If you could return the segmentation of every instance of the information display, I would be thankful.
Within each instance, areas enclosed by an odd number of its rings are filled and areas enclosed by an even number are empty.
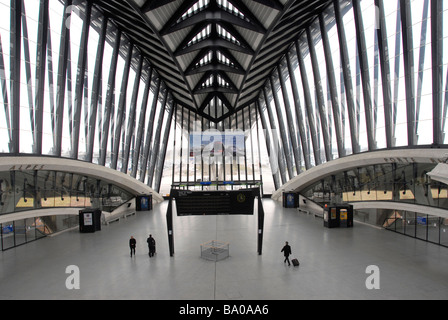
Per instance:
[[[101,230],[101,217],[102,213],[101,210],[97,209],[87,209],[79,211],[79,224],[80,232],[83,233],[93,233]]]
[[[176,190],[173,196],[175,199],[176,207],[178,216],[203,215],[254,215],[254,204],[255,196],[253,191],[244,189],[245,190],[225,191],[200,191]]]
[[[136,197],[136,211],[148,211],[152,210],[152,195],[142,195]]]
[[[285,192],[283,194],[283,207],[286,208],[298,208],[299,204],[299,193]]]

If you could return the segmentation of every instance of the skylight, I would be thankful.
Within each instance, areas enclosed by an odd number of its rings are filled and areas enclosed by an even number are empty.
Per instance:
[[[214,75],[212,74],[203,82],[202,83],[200,86],[201,89],[209,88],[216,85],[223,88],[231,88],[231,85],[219,74]]]
[[[231,60],[226,57],[221,51],[217,51],[217,56],[219,63],[229,66],[235,67]]]
[[[217,77],[217,82],[220,87],[229,88],[230,88],[230,84],[221,77],[222,76],[218,74]]]
[[[232,35],[225,29],[221,26],[218,23],[217,27],[217,31],[219,36],[227,40],[240,46],[241,46],[241,43]]]
[[[188,10],[188,11],[184,13],[180,19],[180,21],[184,20],[194,15],[199,12],[203,11],[205,9],[209,6],[211,0],[201,0],[197,2]]]
[[[225,0],[217,0],[217,2],[218,6],[222,8],[222,9],[239,17],[242,19],[245,19],[245,17],[243,13],[241,12],[234,6],[229,1]]]
[[[187,47],[199,42],[209,37],[210,36],[212,27],[211,24],[209,24],[199,33],[187,44]]]
[[[211,61],[213,56],[213,52],[211,51],[209,51],[196,65],[197,68],[209,64]]]

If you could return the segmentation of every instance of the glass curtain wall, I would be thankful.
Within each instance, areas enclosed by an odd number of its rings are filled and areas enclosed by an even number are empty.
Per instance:
[[[329,203],[353,203],[357,202],[386,201],[402,202],[430,207],[444,208],[448,208],[448,185],[432,180],[426,175],[435,168],[436,164],[404,164],[392,163],[390,164],[385,164],[362,167],[337,173],[327,177],[322,178],[322,180],[308,187],[301,192],[304,196],[323,206]]]
[[[426,241],[448,247],[448,219],[447,219],[426,214],[404,211],[394,211],[389,213],[383,225],[385,229],[406,235]]]
[[[417,0],[393,1],[373,0],[335,0],[327,8],[298,38],[267,81],[258,101],[264,122],[266,138],[272,142],[278,152],[278,159],[271,159],[271,168],[280,185],[309,168],[335,159],[357,153],[397,147],[440,146],[448,144],[448,139],[445,134],[447,127],[448,83],[448,8],[444,1]]]
[[[13,171],[0,173],[0,216],[19,212],[42,209],[52,209],[79,208],[79,210],[86,208],[97,208],[105,212],[111,212],[133,198],[134,196],[118,187],[100,180],[85,176],[66,172],[38,170],[31,170],[27,171]],[[24,244],[63,230],[78,226],[78,215],[54,215],[16,220],[0,223],[1,248],[4,250]]]
[[[114,185],[105,182],[101,180],[77,174],[55,171],[33,170],[35,171],[13,171],[0,173],[0,215],[37,209],[62,208],[98,208],[104,211],[110,212],[131,199],[133,195]]]
[[[175,125],[172,130],[172,135],[176,138],[172,139],[172,153],[165,161],[172,161],[172,184],[177,187],[186,188],[193,190],[227,190],[250,187],[261,186],[263,178],[262,170],[269,170],[268,160],[263,167],[261,159],[266,157],[266,152],[261,146],[259,138],[262,131],[259,121],[259,112],[254,103],[236,112],[231,116],[220,122],[216,123],[198,115],[185,107],[178,105],[175,111],[174,120]],[[267,182],[272,193],[273,187],[268,178]]]
[[[66,0],[0,0],[0,84],[1,88],[0,103],[0,133],[4,138],[0,140],[0,153],[7,155],[30,155],[62,157],[95,163],[129,174],[159,191],[167,142],[163,133],[171,127],[173,100],[149,61],[122,30],[96,8],[92,1]]]
[[[31,242],[38,240],[52,234],[66,230],[75,227],[79,226],[79,220],[78,216],[60,215],[61,216],[41,217],[31,218],[0,223],[0,236],[1,244],[0,246],[3,251]]]
[[[0,0],[0,135],[0,152],[7,155],[26,154],[63,157],[94,163],[127,173],[163,193],[167,193],[172,184],[186,185],[217,181],[251,185],[263,182],[264,192],[269,194],[305,170],[329,161],[356,153],[396,147],[439,146],[447,145],[448,93],[448,8],[444,1],[430,0],[335,0],[298,37],[267,80],[257,99],[244,106],[239,106],[231,116],[218,123],[197,116],[191,109],[176,102],[146,56],[113,21],[99,11],[92,1],[70,0]],[[233,134],[230,151],[200,142],[200,148],[208,146],[206,158],[195,159],[196,153],[191,146],[192,132],[222,132],[226,130],[243,132],[245,139]],[[217,117],[226,112],[220,101],[211,101],[207,112]],[[221,145],[227,136],[221,134],[221,139]],[[221,188],[232,188],[229,183]]]

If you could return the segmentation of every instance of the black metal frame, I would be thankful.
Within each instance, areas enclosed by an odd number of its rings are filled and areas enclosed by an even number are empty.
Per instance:
[[[180,189],[172,188],[170,193],[166,216],[169,251],[170,256],[173,257],[175,252],[174,245],[174,235],[173,212],[173,200],[178,196],[178,192],[182,192]],[[263,246],[264,224],[264,211],[262,201],[262,196],[260,188],[252,188],[253,195],[258,199],[258,211],[257,246],[257,251],[259,255],[262,255]]]

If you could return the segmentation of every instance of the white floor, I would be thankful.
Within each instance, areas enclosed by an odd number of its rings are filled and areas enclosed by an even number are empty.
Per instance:
[[[126,299],[165,300],[238,300],[337,299],[448,299],[448,249],[391,232],[356,223],[353,229],[324,229],[322,219],[300,213],[293,209],[286,209],[271,200],[264,200],[264,208],[266,216],[263,253],[260,257],[257,252],[257,216],[215,216],[175,217],[175,257],[169,257],[166,223],[167,202],[155,206],[154,211],[140,214],[110,225],[93,234],[82,234],[74,230],[0,253],[0,299]],[[200,258],[200,244],[213,240],[230,242],[230,258],[215,263]],[[285,241],[289,241],[294,255],[301,261],[300,267],[295,268],[284,263],[280,251]],[[372,265],[379,267],[379,290],[369,290],[366,286],[367,275],[366,268]],[[66,273],[66,268],[72,265],[79,267],[80,290],[68,290],[65,281],[73,275]],[[157,241],[157,255],[153,258],[149,258],[145,239],[151,233]],[[137,255],[131,258],[129,254],[128,241],[131,235],[137,239]]]

